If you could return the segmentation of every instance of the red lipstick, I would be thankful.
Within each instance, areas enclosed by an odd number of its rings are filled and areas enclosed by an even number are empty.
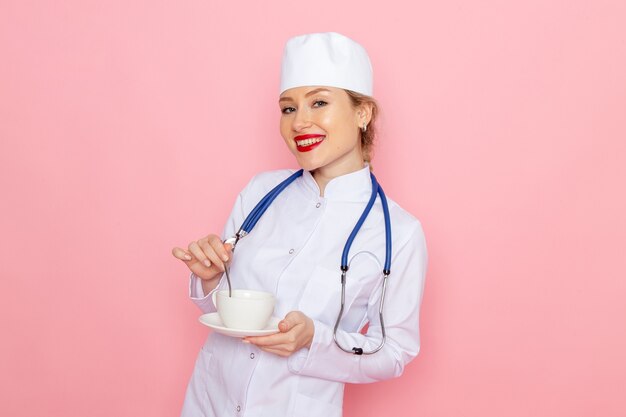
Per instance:
[[[303,135],[299,135],[293,138],[296,143],[297,149],[300,152],[307,152],[315,148],[321,144],[325,138],[325,135],[319,134],[307,134]]]

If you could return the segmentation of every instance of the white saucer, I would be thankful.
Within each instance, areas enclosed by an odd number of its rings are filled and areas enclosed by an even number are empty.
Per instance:
[[[200,322],[217,332],[229,336],[242,338],[246,336],[261,336],[274,334],[279,332],[278,324],[282,320],[277,317],[271,317],[268,324],[264,329],[256,330],[249,330],[229,328],[225,327],[218,313],[215,312],[202,315],[198,318]]]

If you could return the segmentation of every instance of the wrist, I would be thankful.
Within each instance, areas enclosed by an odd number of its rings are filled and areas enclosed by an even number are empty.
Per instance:
[[[216,288],[219,282],[219,275],[209,279],[200,278],[201,280],[201,284],[204,295],[205,296],[207,295]]]

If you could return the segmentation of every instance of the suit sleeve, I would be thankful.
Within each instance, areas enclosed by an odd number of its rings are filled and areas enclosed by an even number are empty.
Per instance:
[[[393,378],[401,375],[406,364],[416,357],[420,349],[419,319],[427,264],[427,253],[425,241],[420,222],[405,242],[400,245],[392,260],[391,273],[388,279],[383,315],[386,333],[386,343],[380,351],[371,355],[357,355],[345,352],[337,347],[333,339],[333,327],[315,320],[315,333],[310,349],[304,348],[288,358],[288,366],[292,373],[347,383],[368,383]],[[336,337],[344,348],[362,347],[364,351],[370,351],[378,346],[382,338],[379,316],[379,302],[382,285],[369,297],[366,321],[370,322],[367,334],[353,333],[338,329]]]

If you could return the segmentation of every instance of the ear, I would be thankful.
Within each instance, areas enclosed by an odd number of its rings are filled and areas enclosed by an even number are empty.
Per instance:
[[[357,123],[359,127],[362,127],[364,123],[369,124],[371,119],[372,113],[372,103],[363,103],[358,106],[356,111],[357,117]]]

